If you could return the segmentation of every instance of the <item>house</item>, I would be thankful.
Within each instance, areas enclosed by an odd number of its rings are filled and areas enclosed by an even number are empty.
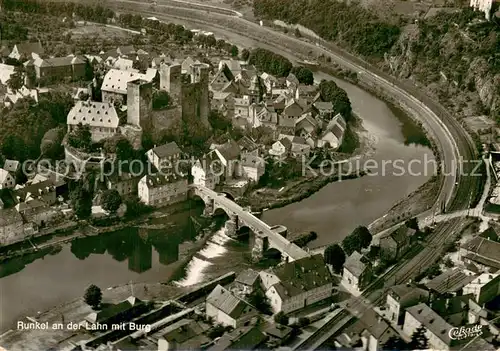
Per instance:
[[[269,323],[269,324],[263,331],[270,339],[272,341],[276,341],[279,345],[283,345],[293,337],[293,329],[290,327],[284,325],[273,323]]]
[[[21,61],[27,59],[32,59],[44,54],[44,50],[40,42],[26,42],[20,43],[15,45],[8,57]]]
[[[234,80],[234,76],[230,69],[229,69],[227,65],[223,64],[221,68],[217,71],[213,77],[211,82],[210,83],[210,89],[214,91],[219,91],[223,88],[230,82]]]
[[[144,302],[135,297],[131,296],[120,303],[110,305],[97,312],[92,312],[85,317],[83,320],[91,325],[97,324],[106,325],[111,329],[111,324],[119,324],[123,322],[128,322],[148,311],[151,308]]]
[[[324,261],[323,257],[320,255],[308,256],[295,261],[286,263],[270,270],[261,272],[260,276],[265,293],[269,300],[274,313],[283,312],[287,314],[331,297],[333,284],[333,279]]]
[[[292,143],[288,138],[283,138],[273,143],[269,152],[270,155],[277,159],[281,159],[281,160],[285,159],[289,156],[291,151]]]
[[[450,269],[435,277],[426,283],[424,284],[427,289],[439,295],[448,294],[456,295],[460,295],[463,288],[468,284],[474,280],[476,275],[472,272],[455,267]]]
[[[234,115],[237,116],[244,117],[242,118],[248,119],[249,115],[249,108],[251,104],[250,98],[248,96],[244,96],[241,98],[234,98]]]
[[[402,257],[405,252],[409,249],[410,245],[410,238],[414,233],[416,231],[403,225],[391,232],[390,234],[380,238],[379,247],[380,245],[380,254],[381,258],[387,261],[392,261]]]
[[[404,284],[400,285],[392,286],[389,290],[386,297],[387,315],[391,322],[400,325],[402,325],[404,321],[404,317],[406,308],[416,305],[421,302],[427,302],[429,298],[429,293],[425,290],[410,284]]]
[[[248,121],[250,125],[254,128],[261,126],[269,127],[269,128],[275,129],[278,122],[278,115],[274,108],[273,104],[268,104],[264,102],[254,103],[249,106],[249,112]]]
[[[242,71],[242,67],[240,61],[231,59],[227,60],[221,60],[219,63],[219,70],[220,70],[225,66],[228,68],[231,73],[232,73],[233,77],[237,75]]]
[[[70,133],[80,125],[89,125],[93,142],[98,142],[106,138],[112,137],[117,133],[119,125],[119,117],[113,104],[109,102],[83,101],[78,101],[68,114],[67,119],[68,133]]]
[[[254,140],[249,137],[245,135],[238,140],[237,143],[239,145],[240,149],[242,155],[249,154],[256,155],[254,156],[259,156],[259,153],[260,145],[255,142]]]
[[[162,335],[158,339],[158,351],[192,350],[200,350],[212,340],[204,334],[207,328],[200,323],[192,319],[182,319],[169,325],[162,331]]]
[[[333,115],[334,111],[333,104],[334,103],[330,102],[317,101],[312,104],[313,108],[313,110],[317,116],[323,119],[330,119]]]
[[[23,219],[21,215],[14,207],[10,209],[0,209],[0,244],[2,246],[11,244],[21,240],[24,238],[24,234]]]
[[[239,274],[235,279],[234,283],[234,287],[245,294],[249,294],[253,292],[257,288],[260,286],[260,277],[259,272],[249,268]]]
[[[336,114],[328,123],[326,127],[322,132],[317,142],[317,147],[329,147],[333,149],[337,149],[341,146],[347,126],[345,120],[340,114]]]
[[[178,162],[182,156],[182,152],[178,146],[175,142],[171,142],[160,146],[156,146],[152,149],[148,150],[146,154],[149,162],[155,166],[158,171],[164,172],[168,171],[170,173],[179,171],[179,166]]]
[[[140,200],[145,204],[157,207],[165,206],[180,202],[187,200],[188,184],[186,176],[175,174],[162,174],[150,175],[148,174],[141,178],[138,184],[138,195]]]
[[[280,134],[278,138],[278,140],[288,139],[291,143],[291,147],[290,152],[292,157],[294,157],[298,158],[304,156],[309,156],[311,148],[310,146],[304,138],[297,136],[284,134]]]
[[[257,326],[247,326],[240,328],[236,329],[229,333],[225,334],[216,341],[214,345],[207,349],[207,351],[215,351],[238,350],[257,350],[262,348],[265,344],[268,338],[265,334],[263,334]]]
[[[216,323],[235,328],[243,327],[252,318],[258,315],[260,313],[255,308],[220,285],[217,285],[214,289],[208,296],[206,300],[206,313],[208,317],[212,317]]]
[[[261,157],[250,154],[246,154],[241,157],[241,164],[243,169],[242,172],[243,177],[257,183],[265,172],[265,160]]]
[[[272,75],[269,74],[264,72],[260,76],[263,85],[266,91],[266,93],[270,94],[272,92],[273,88],[278,88],[278,79]]]
[[[469,309],[469,300],[474,297],[472,294],[468,294],[459,296],[436,299],[432,300],[428,303],[429,307],[441,317],[448,323],[453,326],[458,327],[462,326],[468,323]]]
[[[425,303],[420,303],[420,304],[407,308],[403,328],[403,332],[410,337],[419,327],[423,326],[427,332],[425,334],[428,339],[429,347],[438,350],[449,350],[453,340],[449,337],[449,331],[454,327],[448,323]]]
[[[110,69],[104,77],[101,89],[103,102],[109,102],[120,101],[124,103],[126,101],[127,93],[127,87],[128,83],[139,79],[148,82],[152,82],[157,77],[158,71],[155,69],[148,69],[146,73],[133,72],[115,69]]]
[[[478,236],[460,246],[460,258],[465,263],[472,263],[484,270],[484,271],[495,272],[500,269],[500,243]]]
[[[16,183],[16,182],[13,176],[6,170],[2,168],[0,168],[0,190],[5,189],[11,189],[15,187]]]
[[[313,118],[311,113],[305,113],[296,121],[295,128],[295,134],[301,137],[305,138],[317,135],[319,129],[319,125],[317,121]]]
[[[241,167],[241,162],[239,162],[240,157],[241,153],[239,145],[232,139],[216,148],[210,152],[214,153],[220,162],[221,165],[224,172],[223,176],[228,180],[234,178],[240,177],[242,172]]]
[[[25,186],[15,189],[14,194],[17,203],[21,203],[36,199],[42,201],[50,206],[56,204],[57,200],[57,190],[53,179],[47,179],[42,181],[33,183],[27,183]]]
[[[182,61],[181,66],[181,71],[182,73],[186,73],[190,72],[191,66],[196,63],[195,62],[189,55],[187,58]]]
[[[319,86],[315,85],[309,85],[299,84],[296,89],[295,92],[295,98],[297,99],[301,99],[306,100],[308,104],[312,104],[317,101],[321,101],[320,96],[319,90]]]
[[[27,222],[31,222],[36,224],[42,227],[53,222],[59,218],[60,213],[51,207],[46,203],[40,200],[36,199],[31,199],[31,200],[24,202],[19,203],[15,206],[16,210],[20,213]]]
[[[286,78],[286,82],[288,87],[293,86],[297,87],[299,85],[299,81],[298,79],[293,73],[289,73],[289,74]]]
[[[6,86],[8,81],[9,81],[11,76],[15,73],[15,66],[0,63],[0,82],[1,84]]]
[[[363,257],[359,252],[355,251],[346,259],[343,268],[342,282],[347,285],[351,288],[358,292],[361,292],[368,285],[371,280],[372,276],[372,268],[370,262]]]
[[[398,333],[372,309],[368,309],[362,316],[351,325],[345,329],[343,333],[336,338],[336,343],[338,343],[341,349],[346,348],[353,349],[357,349],[358,344],[361,344],[359,349],[370,351],[377,351],[382,349],[384,344],[392,337],[398,336]]]
[[[193,184],[203,186],[213,190],[217,184],[219,184],[221,176],[223,175],[223,169],[222,165],[214,153],[210,152],[201,159],[197,160],[191,168],[191,174],[193,178]]]
[[[492,300],[498,296],[500,296],[500,273],[484,273],[478,276],[473,280],[469,283],[463,287],[463,294],[471,294],[474,296],[474,300],[477,304],[482,305]]]
[[[44,59],[38,58],[33,61],[33,65],[37,79],[53,81],[67,79],[79,80],[84,78],[86,73],[86,60],[77,56],[68,56],[66,57],[59,57]]]
[[[124,196],[132,194],[136,194],[138,191],[138,184],[143,174],[137,175],[133,173],[117,171],[111,175],[106,177],[106,188],[109,190],[115,190],[122,196]]]
[[[234,116],[235,102],[234,93],[214,91],[211,101],[211,106],[212,110],[216,110],[222,113],[222,115],[227,117],[228,119],[232,119]]]
[[[294,129],[297,121],[301,116],[303,112],[303,109],[296,99],[290,99],[286,104],[283,110],[283,112],[279,117],[279,127],[284,128],[289,128]]]

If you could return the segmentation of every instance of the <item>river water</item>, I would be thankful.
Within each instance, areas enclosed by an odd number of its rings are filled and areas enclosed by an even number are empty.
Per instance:
[[[217,231],[208,244],[189,263],[182,278],[172,276],[180,265],[179,259],[190,245],[195,235],[189,216],[201,214],[201,207],[183,213],[156,219],[156,223],[169,224],[168,230],[157,230],[130,228],[113,233],[76,240],[62,247],[61,251],[48,255],[40,255],[13,260],[0,266],[0,331],[11,328],[17,320],[81,296],[88,285],[95,284],[103,288],[132,282],[156,282],[176,278],[179,284],[186,286],[217,275],[247,263],[249,244],[236,242],[228,238],[222,230]],[[312,230],[318,232],[318,238],[310,246],[319,246],[334,241],[339,241],[358,225],[366,225],[386,212],[390,207],[423,184],[430,176],[392,176],[390,166],[385,176],[369,176],[328,185],[307,199],[280,209],[269,210],[263,214],[263,219],[270,224],[283,224],[293,231]],[[416,127],[382,101],[352,84],[336,80],[339,85],[347,91],[355,113],[362,118],[364,127],[374,142],[374,152],[370,157],[377,161],[400,159],[407,162],[412,159],[432,158],[432,150],[419,144],[422,136]],[[317,72],[315,79],[332,78]],[[414,172],[421,170],[418,165],[412,168]],[[410,140],[418,143],[408,144]]]

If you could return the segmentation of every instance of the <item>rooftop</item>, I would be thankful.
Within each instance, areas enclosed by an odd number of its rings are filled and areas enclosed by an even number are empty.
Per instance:
[[[115,69],[110,69],[104,77],[101,89],[103,91],[116,93],[123,94],[127,94],[127,83],[139,79],[144,80],[148,82],[153,78],[154,78],[153,71],[150,70],[145,74],[140,73]]]
[[[10,208],[12,209],[6,209],[0,210],[0,228],[16,223],[22,223],[23,220],[21,215],[19,213],[15,208]]]
[[[364,261],[363,257],[359,252],[355,251],[345,260],[344,267],[346,269],[355,276],[359,277],[365,270],[367,268],[367,264],[362,261]]]
[[[258,272],[250,268],[243,271],[236,277],[235,282],[250,286],[253,286],[258,279],[259,278],[259,274]]]
[[[424,302],[419,304],[408,308],[405,310],[411,315],[418,321],[427,329],[435,335],[446,344],[449,345],[451,344],[451,340],[449,336],[449,330],[453,327],[444,320],[444,319],[435,312],[427,305]]]
[[[268,338],[256,327],[249,326],[237,329],[233,331],[222,336],[216,343],[206,351],[213,351],[236,350],[253,350],[258,348]]]
[[[182,153],[181,152],[180,148],[178,146],[175,142],[172,142],[156,147],[153,148],[152,151],[154,153],[160,158],[164,158],[178,154]]]
[[[275,286],[281,296],[292,297],[298,295],[304,292],[309,291],[333,282],[332,277],[324,261],[323,257],[320,253],[319,255],[309,256],[287,263],[272,270],[275,275],[280,279],[280,283]]]
[[[78,101],[68,114],[67,119],[67,124],[70,125],[87,124],[93,127],[100,127],[117,128],[119,124],[119,118],[113,104],[109,103],[90,101]]]
[[[246,308],[251,306],[245,302],[220,285],[217,285],[207,298],[205,302],[209,303],[229,316],[236,319],[239,318],[245,309]]]
[[[471,260],[480,262],[477,259],[483,259],[487,260],[488,264],[487,265],[495,268],[500,270],[500,243],[478,236],[466,243],[461,246],[461,250],[462,249],[469,251],[472,255],[467,257],[471,259]]]
[[[40,42],[25,42],[17,44],[15,46],[20,54],[23,55],[30,55],[31,53],[35,53],[39,55],[43,54],[44,50]]]
[[[142,181],[144,180],[147,187],[151,189],[152,188],[154,188],[159,187],[164,185],[181,181],[187,181],[186,178],[176,174],[169,174],[165,175],[159,174],[155,174],[157,175],[146,175],[140,180]]]
[[[475,279],[475,275],[467,274],[457,268],[453,268],[439,275],[428,282],[425,285],[428,289],[433,290],[441,294],[448,292],[456,292],[462,289],[466,285]]]

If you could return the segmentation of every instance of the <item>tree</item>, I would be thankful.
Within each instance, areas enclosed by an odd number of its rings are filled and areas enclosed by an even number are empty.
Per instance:
[[[121,205],[122,201],[121,197],[117,190],[113,189],[110,189],[103,192],[101,200],[101,205],[104,210],[113,213],[115,213]]]
[[[167,91],[159,90],[154,92],[153,97],[153,109],[158,110],[168,107],[171,100],[170,96]]]
[[[228,118],[222,115],[219,111],[215,110],[211,110],[208,117],[209,122],[212,128],[218,130],[225,132],[227,132],[232,126],[231,120]]]
[[[310,324],[310,322],[309,318],[305,317],[301,317],[299,318],[297,323],[300,328],[301,326],[301,328],[306,326]]]
[[[80,181],[73,185],[73,187],[70,191],[69,197],[75,213],[79,219],[85,219],[91,216],[92,210],[92,195],[90,191],[84,188],[83,183]]]
[[[408,344],[398,336],[397,335],[393,335],[384,343],[382,348],[383,350],[392,351],[396,351],[405,350],[409,348]]]
[[[250,54],[248,61],[250,64],[255,65],[257,69],[279,77],[285,77],[289,74],[292,67],[292,63],[285,57],[268,50],[260,48],[255,48]]]
[[[299,66],[297,66],[292,68],[291,73],[293,73],[297,78],[299,82],[299,83],[303,84],[310,85],[314,84],[314,79],[313,72],[309,69],[305,67]]]
[[[230,53],[232,57],[236,57],[238,56],[239,50],[237,46],[236,45],[232,45],[230,48]]]
[[[100,288],[95,285],[91,284],[87,289],[85,293],[84,298],[85,302],[94,309],[96,309],[100,306],[102,299],[102,293]]]
[[[40,145],[40,149],[42,157],[53,159],[59,159],[64,153],[64,149],[62,145],[62,142],[66,131],[64,127],[58,127],[49,130],[45,133]]]
[[[300,38],[302,36],[300,31],[299,28],[295,28],[295,29],[294,33],[296,37]]]
[[[250,53],[248,49],[245,48],[241,51],[240,56],[241,60],[246,61],[249,59]]]
[[[88,151],[91,149],[92,141],[91,137],[91,133],[89,125],[84,125],[80,123],[68,134],[68,141],[71,146],[81,150]]]
[[[211,48],[216,46],[217,41],[213,35],[210,35],[206,37],[206,41],[205,42],[207,47]]]
[[[347,121],[351,118],[352,110],[351,104],[346,92],[338,86],[334,81],[330,81],[322,80],[319,85],[320,93],[322,100],[328,102],[332,102],[334,109],[335,113],[340,113]]]
[[[129,141],[125,136],[121,135],[115,135],[104,140],[103,146],[103,150],[107,153],[111,154],[115,154],[118,160],[131,160],[134,156],[134,151],[132,146]]]
[[[284,314],[284,312],[280,311],[274,317],[274,321],[279,324],[286,325],[290,324],[289,323],[289,317]]]
[[[269,300],[265,294],[259,289],[255,289],[252,293],[247,296],[247,301],[261,312],[265,314],[272,314],[272,310],[271,307]]]
[[[360,242],[361,248],[366,248],[370,245],[372,240],[372,236],[370,232],[367,227],[363,226],[358,226],[353,232],[351,235],[355,235],[358,239]]]
[[[419,231],[419,227],[417,218],[415,217],[413,217],[405,222],[406,227],[414,230]]]
[[[24,84],[24,81],[23,74],[19,69],[18,71],[16,66],[16,69],[7,82],[7,85],[11,90],[16,91],[22,88]]]
[[[326,263],[332,265],[333,270],[338,273],[341,271],[345,262],[346,258],[344,251],[338,244],[334,244],[329,246],[325,249],[324,255]]]
[[[409,344],[409,348],[413,350],[423,350],[428,349],[428,339],[426,335],[425,336],[426,330],[425,326],[420,326],[420,327],[416,329],[414,333],[412,335],[411,340]]]

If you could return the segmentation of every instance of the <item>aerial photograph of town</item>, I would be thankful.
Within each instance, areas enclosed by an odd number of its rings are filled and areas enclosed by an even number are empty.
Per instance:
[[[370,351],[417,350],[500,350],[500,0],[0,0],[0,351],[92,351],[277,350],[281,351],[346,350]]]

